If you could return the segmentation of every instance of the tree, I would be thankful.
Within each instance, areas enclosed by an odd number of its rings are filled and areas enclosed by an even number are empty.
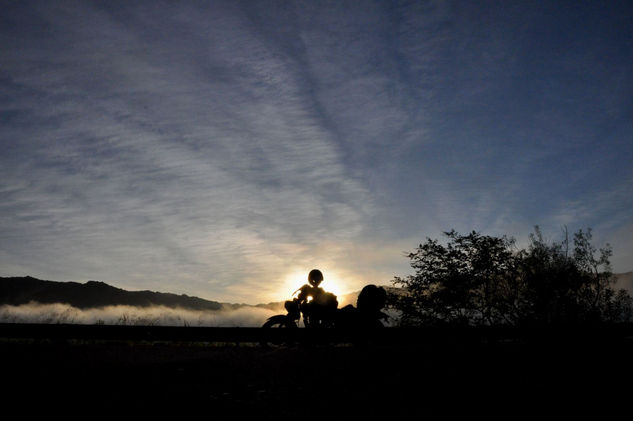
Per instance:
[[[561,242],[548,244],[543,239],[540,229],[536,227],[534,233],[530,235],[530,245],[521,257],[520,272],[526,290],[525,294],[528,298],[528,304],[522,321],[534,324],[582,324],[627,321],[631,318],[631,298],[625,290],[616,291],[612,288],[615,281],[609,261],[613,249],[608,245],[598,250],[592,244],[591,229],[578,231],[573,237],[573,244],[570,244],[568,232],[564,230],[564,238]]]
[[[461,235],[454,230],[444,233],[448,238],[448,243],[444,246],[436,240],[429,239],[408,256],[416,274],[402,278],[396,277],[393,282],[405,288],[408,292],[395,300],[395,307],[401,311],[401,323],[408,325],[445,323],[476,324],[496,324],[504,322],[511,312],[508,307],[513,301],[513,288],[507,275],[516,272],[516,264],[513,250],[514,240],[504,237],[484,236],[474,231],[467,235]]]
[[[578,324],[625,321],[631,319],[632,299],[625,291],[615,291],[612,287],[614,280],[609,263],[611,249],[608,245],[598,251],[591,243],[591,230],[576,232],[572,251],[566,230],[563,242],[549,244],[544,241],[540,229],[536,226],[527,250],[517,250],[513,238],[482,235],[474,231],[467,235],[461,235],[453,230],[445,233],[448,241],[445,245],[429,238],[408,256],[415,274],[401,278],[395,276],[393,283],[403,288],[407,293],[391,297],[391,305],[401,312],[401,325],[423,325],[443,323],[479,325],[566,324]]]

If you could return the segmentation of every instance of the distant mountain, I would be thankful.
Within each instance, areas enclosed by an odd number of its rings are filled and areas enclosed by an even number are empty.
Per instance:
[[[32,302],[38,302],[43,304],[56,303],[65,303],[81,309],[119,305],[124,305],[140,307],[162,306],[195,310],[219,310],[226,307],[221,303],[184,295],[146,291],[128,291],[114,287],[103,282],[89,281],[83,284],[75,282],[60,282],[41,280],[29,276],[25,277],[0,277],[0,304],[20,305]]]
[[[256,307],[269,309],[275,311],[284,312],[283,301],[255,305],[222,303],[203,299],[193,296],[147,291],[129,291],[111,286],[103,282],[95,281],[89,281],[83,284],[76,282],[62,282],[42,280],[28,276],[26,277],[0,277],[0,304],[18,305],[36,302],[44,304],[63,303],[82,309],[109,306],[123,305],[141,307],[161,306],[194,310],[215,311],[223,309],[235,309],[245,307]],[[626,289],[633,297],[633,272],[615,274],[616,281],[614,289]],[[349,304],[356,305],[356,300],[360,291],[338,296],[339,307]],[[392,293],[401,293],[403,289],[386,286],[382,286]]]
[[[235,309],[243,307],[258,307],[280,312],[284,312],[284,301],[255,305],[222,303],[185,295],[147,291],[129,291],[111,286],[103,282],[95,281],[89,281],[85,283],[41,280],[28,276],[26,277],[0,277],[0,304],[18,305],[36,302],[44,304],[63,303],[82,309],[108,306],[123,305],[139,307],[162,306],[195,310],[206,310]],[[338,296],[339,307],[349,304],[356,305],[356,300],[360,291]],[[396,288],[384,286],[388,291]]]

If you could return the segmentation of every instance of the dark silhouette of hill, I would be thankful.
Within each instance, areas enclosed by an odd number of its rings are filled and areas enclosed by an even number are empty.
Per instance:
[[[148,307],[158,305],[174,308],[182,308],[196,310],[209,310],[232,309],[243,307],[254,307],[246,304],[238,304],[222,303],[191,296],[149,291],[129,291],[111,286],[106,283],[97,281],[89,281],[85,283],[49,281],[26,276],[27,277],[0,277],[0,304],[19,305],[31,302],[37,302],[45,304],[56,303],[65,303],[82,309],[115,305],[126,305],[140,307]],[[633,294],[633,272],[615,274],[617,288],[623,288]],[[283,310],[284,301],[279,301],[253,306],[276,311]],[[359,291],[340,296],[340,302],[355,304]],[[392,294],[401,294],[404,289],[387,286],[382,286]]]
[[[95,281],[89,281],[83,284],[75,282],[60,282],[41,280],[29,276],[25,277],[0,277],[0,304],[18,305],[36,302],[44,304],[57,303],[64,303],[82,309],[107,306],[122,305],[141,307],[162,306],[195,310],[219,310],[226,307],[221,303],[190,296],[148,291],[129,291],[114,287],[103,282]]]
[[[118,305],[126,305],[140,307],[147,307],[159,305],[174,308],[182,308],[194,310],[208,310],[235,309],[243,307],[254,307],[263,308],[275,311],[284,311],[284,301],[258,304],[254,306],[246,304],[223,303],[202,299],[198,297],[150,291],[129,291],[114,287],[106,283],[98,281],[89,281],[85,283],[42,280],[29,276],[24,277],[0,277],[0,304],[19,305],[34,302],[45,304],[64,303],[80,309]],[[339,296],[339,303],[356,305],[356,300],[360,290]],[[382,286],[392,293],[401,289],[388,286]]]

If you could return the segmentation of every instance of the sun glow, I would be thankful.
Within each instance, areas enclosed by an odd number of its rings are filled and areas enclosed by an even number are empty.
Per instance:
[[[282,284],[281,290],[279,294],[281,297],[285,297],[285,299],[290,299],[291,295],[304,285],[308,283],[308,277],[309,270],[303,271],[296,271],[289,274]],[[346,284],[333,272],[322,270],[324,277],[323,281],[320,285],[325,291],[330,292],[340,298],[346,291],[344,285]]]

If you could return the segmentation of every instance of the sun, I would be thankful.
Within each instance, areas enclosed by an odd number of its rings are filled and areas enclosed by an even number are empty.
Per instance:
[[[288,274],[282,284],[279,295],[288,299],[290,299],[291,295],[304,285],[308,283],[307,277],[310,269],[302,271],[297,270]],[[344,284],[334,271],[329,271],[323,270],[324,279],[320,285],[325,291],[333,293],[338,297],[345,293]]]
[[[334,294],[339,297],[343,294],[342,283],[339,279],[332,275],[326,276],[323,281],[320,285],[325,291],[330,292]]]

